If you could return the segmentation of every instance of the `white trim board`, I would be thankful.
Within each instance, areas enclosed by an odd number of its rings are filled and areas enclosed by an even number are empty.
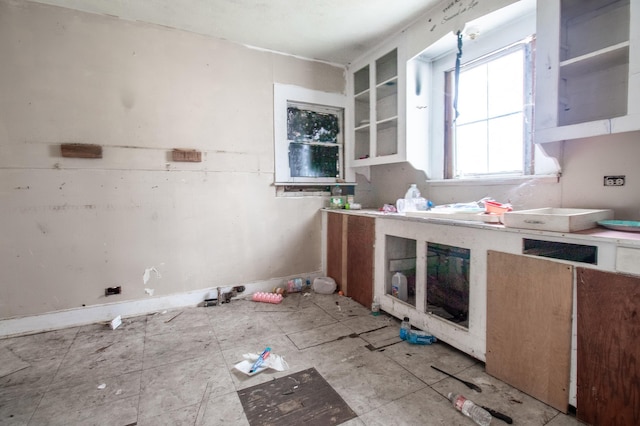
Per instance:
[[[204,301],[205,298],[217,298],[217,288],[207,288],[183,293],[119,302],[70,309],[29,316],[0,319],[0,339],[5,338],[103,322],[107,324],[117,316],[132,317],[172,309],[196,306]],[[323,275],[323,271],[316,271],[282,278],[277,278],[245,284],[239,284],[235,286],[245,285],[245,291],[238,297],[243,298],[259,291],[270,291],[274,288],[283,285],[287,280],[298,277],[308,277],[312,280]],[[230,291],[233,286],[220,287],[225,291]]]

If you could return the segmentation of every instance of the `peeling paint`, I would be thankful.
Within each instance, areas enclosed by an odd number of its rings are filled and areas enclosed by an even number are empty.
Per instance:
[[[153,267],[145,269],[143,276],[143,283],[146,284],[147,284],[151,277],[151,272],[155,272],[157,277],[158,278],[162,278],[161,274],[159,272],[155,267]]]

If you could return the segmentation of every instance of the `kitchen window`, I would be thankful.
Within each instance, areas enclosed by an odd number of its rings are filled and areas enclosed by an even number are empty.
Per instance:
[[[534,107],[533,103],[535,70],[534,65],[536,21],[535,1],[518,2],[466,23],[461,27],[462,47],[458,96],[458,116],[456,120],[453,109],[455,81],[454,69],[459,51],[456,26],[407,62],[407,143],[416,148],[425,143],[426,159],[408,159],[425,169],[431,183],[437,185],[464,185],[470,182],[518,182],[536,177],[557,177],[559,166],[557,160],[532,141]]]
[[[524,40],[474,60],[463,62],[458,74],[454,68],[446,72],[445,83],[445,178],[453,178],[510,175],[529,175],[533,173],[532,134],[533,65],[532,36]],[[455,91],[456,73],[458,78],[457,97]]]
[[[299,185],[322,186],[343,181],[344,177],[344,111],[346,104],[345,95],[312,90],[295,86],[274,84],[274,137],[275,159],[275,182],[277,186]]]

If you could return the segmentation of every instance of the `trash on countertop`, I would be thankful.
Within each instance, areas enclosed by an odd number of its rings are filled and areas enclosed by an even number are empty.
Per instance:
[[[378,210],[385,213],[397,213],[397,211],[396,207],[390,204],[384,204],[383,207],[382,207]]]
[[[510,203],[500,203],[493,200],[484,200],[485,208],[485,212],[488,214],[495,214],[500,215],[506,212],[514,210],[513,209]]]
[[[496,201],[490,197],[485,197],[480,200],[472,202],[441,205],[433,207],[432,211],[436,212],[459,213],[474,213],[485,214],[495,216],[501,216],[503,213],[514,210],[513,209],[510,203],[501,203]]]
[[[416,184],[411,184],[404,197],[397,200],[396,205],[397,212],[402,213],[409,211],[427,211],[433,206],[432,202],[422,197],[420,192]]]
[[[243,354],[244,360],[234,365],[235,369],[249,376],[259,373],[267,369],[273,369],[281,372],[289,369],[289,366],[284,357],[273,353],[269,350],[269,356],[264,358],[262,362],[256,370],[252,372],[251,371],[254,365],[259,358],[261,354],[251,353]]]

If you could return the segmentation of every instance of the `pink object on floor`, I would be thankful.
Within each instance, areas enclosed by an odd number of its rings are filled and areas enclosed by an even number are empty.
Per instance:
[[[261,292],[257,292],[252,295],[252,300],[255,301],[260,302],[277,304],[281,302],[283,300],[283,296],[280,294]]]

